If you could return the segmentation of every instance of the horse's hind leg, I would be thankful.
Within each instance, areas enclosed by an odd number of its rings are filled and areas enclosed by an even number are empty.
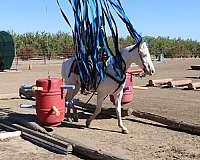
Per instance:
[[[97,94],[97,104],[96,109],[93,115],[88,119],[87,118],[86,125],[88,127],[89,127],[93,119],[95,119],[97,115],[101,112],[101,109],[104,99],[107,95],[106,93],[101,93],[103,92]]]
[[[115,102],[116,112],[118,120],[118,126],[122,129],[122,133],[127,134],[128,134],[128,130],[123,124],[121,114],[121,101],[123,94],[123,89],[122,89],[119,94],[115,96]]]

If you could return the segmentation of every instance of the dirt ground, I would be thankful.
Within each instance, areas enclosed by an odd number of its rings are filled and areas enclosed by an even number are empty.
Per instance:
[[[129,130],[129,134],[125,135],[120,133],[120,130],[117,125],[117,120],[114,118],[109,118],[99,117],[91,123],[91,128],[85,128],[85,120],[90,115],[80,112],[80,121],[71,123],[64,121],[60,127],[54,127],[52,132],[71,139],[74,139],[89,146],[99,149],[130,160],[194,160],[200,160],[200,136],[192,135],[186,133],[169,130],[164,126],[150,121],[139,119],[133,116],[125,117],[123,119],[124,124]],[[134,98],[133,107],[141,111],[149,112],[189,123],[200,124],[200,91],[196,91],[179,88],[172,89],[166,88],[150,88],[147,90],[134,90]],[[51,77],[60,77],[60,71],[61,61],[48,62],[46,65],[42,62],[36,62],[32,61],[32,70],[28,70],[28,62],[21,62],[18,66],[18,72],[8,72],[0,73],[0,94],[5,96],[12,93],[12,94],[17,96],[20,85],[25,84],[34,84],[36,79],[48,77],[48,71]],[[196,64],[200,64],[200,59],[167,59],[165,62],[161,63],[154,61],[156,72],[152,77],[146,77],[142,79],[135,77],[134,80],[135,85],[146,85],[149,79],[167,78],[180,79],[190,79],[193,81],[199,81],[200,71],[190,70],[190,66]],[[59,155],[49,152],[21,139],[15,139],[4,142],[0,142],[0,150],[1,154],[0,159],[13,159],[20,159],[23,153],[23,159],[46,159],[47,154],[49,158],[63,159]],[[2,111],[14,111],[18,113],[35,114],[35,109],[24,109],[17,107],[20,104],[34,104],[34,101],[24,100],[0,100],[0,107]],[[76,98],[85,101],[90,97],[79,94]],[[108,106],[112,106],[112,105],[108,97],[105,101],[104,105]],[[21,143],[21,149],[16,149],[16,144]],[[91,103],[95,103],[96,99],[95,96],[91,101]]]

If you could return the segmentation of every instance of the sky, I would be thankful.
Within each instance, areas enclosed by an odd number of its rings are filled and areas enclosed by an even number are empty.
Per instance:
[[[200,0],[122,0],[122,5],[126,13],[137,32],[145,36],[158,36],[174,38],[191,39],[195,40],[200,41]],[[13,31],[19,34],[30,32],[41,32],[56,33],[60,31],[71,33],[69,28],[62,16],[57,5],[56,0],[4,0],[0,5],[0,30],[9,31]],[[72,12],[69,5],[66,5],[68,0],[60,0],[61,3],[66,14],[69,16],[70,22],[74,23],[73,22]],[[127,36],[128,33],[124,25],[118,20],[117,20],[120,36]]]

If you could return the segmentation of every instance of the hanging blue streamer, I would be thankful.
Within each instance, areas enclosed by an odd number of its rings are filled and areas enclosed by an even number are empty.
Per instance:
[[[125,81],[126,73],[125,74],[126,65],[123,59],[119,50],[118,34],[118,30],[116,22],[111,10],[111,7],[115,11],[120,18],[125,24],[132,38],[139,44],[142,38],[136,31],[127,16],[119,0],[67,0],[71,6],[73,11],[74,19],[73,28],[65,13],[62,9],[59,3],[59,0],[57,0],[58,5],[65,20],[70,27],[72,31],[76,53],[75,56],[79,71],[82,87],[88,90],[92,88],[96,90],[101,80],[104,80],[105,76],[106,60],[103,58],[105,57],[109,58],[111,66],[115,74],[110,76],[121,85]],[[113,52],[108,44],[108,41],[106,31],[107,27],[109,29],[112,35],[112,39],[115,51]]]

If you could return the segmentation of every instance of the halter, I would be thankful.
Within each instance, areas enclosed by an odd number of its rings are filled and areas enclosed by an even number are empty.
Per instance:
[[[147,71],[146,66],[143,64],[145,64],[142,54],[141,56],[141,51],[139,49],[138,47],[138,49],[139,51],[138,51],[140,58],[142,62],[144,73]]]

